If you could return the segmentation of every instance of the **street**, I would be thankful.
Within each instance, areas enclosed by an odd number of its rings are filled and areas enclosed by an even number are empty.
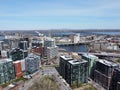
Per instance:
[[[72,90],[69,86],[65,81],[65,80],[62,79],[57,71],[54,67],[47,67],[42,70],[37,71],[39,72],[39,74],[29,80],[24,83],[24,86],[22,86],[18,89],[21,90],[27,90],[31,85],[32,87],[32,85],[37,78],[41,78],[45,76],[46,75],[51,75],[60,88],[62,90]]]

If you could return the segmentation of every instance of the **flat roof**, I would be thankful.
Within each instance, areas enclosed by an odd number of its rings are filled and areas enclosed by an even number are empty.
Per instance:
[[[108,61],[104,59],[98,59],[98,62],[102,63],[108,66],[117,66],[117,64],[113,62]]]
[[[86,53],[82,55],[88,58],[97,58],[98,60],[98,57],[97,56],[90,54]]]
[[[115,68],[116,70],[120,72],[120,65],[119,67]]]
[[[65,56],[59,56],[65,60],[73,60],[73,58],[68,55],[63,55]]]
[[[22,42],[28,42],[26,41],[19,41]]]
[[[119,84],[120,84],[120,82],[116,82]]]
[[[0,43],[1,43],[5,41],[0,41]]]
[[[18,63],[22,61],[20,61],[15,61],[12,63]]]
[[[43,43],[43,41],[39,40],[33,40],[32,43]]]
[[[57,48],[59,46],[55,46],[53,47],[46,47],[49,49]]]
[[[4,59],[0,59],[0,63],[3,63],[8,62],[13,60],[9,58],[8,58]]]
[[[54,41],[54,39],[50,38],[48,38],[44,41]]]
[[[74,60],[68,61],[70,64],[75,65],[83,63],[84,63],[88,62],[82,59],[78,60]]]

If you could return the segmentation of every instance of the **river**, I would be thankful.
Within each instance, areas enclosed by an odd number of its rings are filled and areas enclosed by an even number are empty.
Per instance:
[[[86,45],[61,45],[60,47],[60,45],[57,47],[62,48],[69,52],[87,52],[88,50]]]

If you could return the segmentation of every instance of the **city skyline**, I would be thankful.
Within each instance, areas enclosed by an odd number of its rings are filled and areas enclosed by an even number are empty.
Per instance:
[[[12,0],[1,0],[0,3],[0,30],[31,30],[50,29],[120,29],[119,22],[120,24],[120,5],[119,7],[120,1],[118,0],[103,0],[99,1],[95,0],[87,0],[83,1],[79,0],[59,0],[61,1],[55,0]]]

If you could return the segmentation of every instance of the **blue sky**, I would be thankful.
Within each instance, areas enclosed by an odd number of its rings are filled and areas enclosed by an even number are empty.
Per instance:
[[[50,29],[120,29],[120,0],[0,0],[0,30],[31,30]]]

